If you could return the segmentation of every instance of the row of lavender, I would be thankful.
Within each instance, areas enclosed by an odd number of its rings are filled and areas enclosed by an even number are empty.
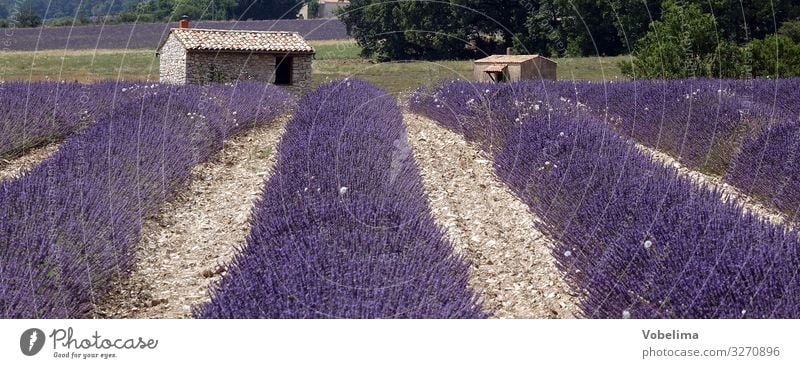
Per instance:
[[[234,87],[181,87],[154,85],[121,89],[119,93],[133,95],[111,113],[105,114],[85,130],[69,138],[56,154],[19,179],[0,182],[0,315],[4,318],[72,318],[90,316],[94,302],[106,292],[113,278],[126,276],[133,262],[133,247],[139,239],[143,219],[189,179],[192,167],[220,148],[224,138],[251,123],[269,121],[291,106],[291,97],[275,87],[252,82]],[[257,105],[261,99],[269,101],[269,105]],[[103,91],[107,86],[93,86]]]
[[[114,106],[122,103],[131,95],[117,93],[123,88],[132,87],[130,83],[123,84],[108,82],[90,86],[75,83],[5,82],[0,84],[0,158],[9,158],[19,155],[28,149],[59,140],[89,125],[103,115],[114,111]]]
[[[687,167],[721,177],[744,192],[773,205],[784,212],[790,220],[796,220],[800,203],[800,153],[798,146],[800,142],[800,79],[740,81],[716,80],[644,81],[604,83],[588,82],[527,82],[504,85],[487,85],[456,82],[442,86],[433,97],[440,100],[444,109],[467,111],[479,117],[475,122],[461,121],[465,124],[480,124],[482,119],[496,116],[505,121],[522,119],[539,111],[561,110],[580,115],[591,115],[605,121],[618,132],[654,149],[670,154]]]
[[[574,287],[582,294],[581,308],[586,317],[616,318],[797,318],[800,314],[800,286],[797,275],[800,264],[800,242],[796,231],[767,223],[745,212],[737,204],[723,201],[719,193],[696,185],[637,149],[632,142],[621,137],[605,123],[559,93],[545,94],[520,111],[507,99],[515,94],[514,87],[495,87],[483,84],[453,83],[429,95],[420,90],[410,98],[410,106],[414,111],[431,117],[495,154],[495,172],[545,221],[547,233],[558,241],[553,254]]]
[[[279,147],[277,165],[253,213],[252,228],[245,247],[237,253],[227,273],[212,293],[212,300],[196,310],[194,315],[203,318],[485,318],[468,283],[468,266],[462,258],[455,255],[442,230],[436,226],[425,201],[418,169],[410,151],[398,106],[389,94],[365,82],[345,80],[324,85],[304,98],[287,127]]]
[[[727,182],[783,211],[790,220],[795,220],[800,204],[800,182],[794,179],[800,175],[797,146],[800,141],[797,136],[800,131],[800,93],[800,79],[742,81],[717,80],[653,81],[604,84],[586,82],[577,84],[562,96],[587,105],[592,112],[607,119],[619,132],[658,150],[668,152],[688,167],[721,177]]]
[[[12,51],[107,49],[155,49],[168,32],[178,24],[174,23],[155,23],[121,24],[103,26],[97,25],[69,27],[54,27],[19,29],[10,29],[4,32],[5,49]],[[286,31],[297,32],[309,40],[337,40],[350,38],[344,24],[336,19],[311,19],[309,20],[264,20],[242,21],[207,21],[193,22],[191,26],[196,28],[271,31]]]

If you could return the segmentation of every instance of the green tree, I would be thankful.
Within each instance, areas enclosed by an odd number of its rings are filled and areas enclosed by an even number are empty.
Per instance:
[[[800,19],[796,19],[784,22],[779,29],[778,33],[787,37],[796,43],[800,43]]]
[[[650,22],[660,19],[661,15],[661,0],[608,0],[607,2],[611,11],[607,13],[607,18],[615,27],[622,46],[621,53],[628,53],[634,50],[639,40],[647,33]]]
[[[783,78],[787,77],[800,76],[800,44],[794,41],[789,36],[778,34],[773,34],[762,40],[754,40],[748,45],[752,54],[752,71],[755,76],[759,76],[775,78]]]
[[[474,57],[504,51],[505,47],[517,46],[521,48],[528,40],[516,37],[525,34],[526,22],[531,13],[519,10],[520,1],[504,0],[490,2],[478,0],[454,0],[438,2],[417,1],[387,2],[375,0],[352,0],[350,4],[338,17],[348,26],[349,33],[353,36],[362,48],[362,55],[380,60],[431,59],[457,59]]]
[[[20,10],[12,16],[14,22],[16,27],[24,28],[31,27],[39,27],[42,23],[42,18],[31,9],[29,8],[20,9]]]
[[[8,11],[5,5],[4,4],[0,4],[0,19],[4,19],[8,17]]]
[[[352,0],[339,16],[346,25],[349,32],[362,48],[362,56],[373,57],[379,60],[436,59],[446,55],[456,59],[463,54],[459,48],[465,48],[466,41],[453,38],[458,32],[458,26],[453,22],[452,11],[449,6],[436,3],[420,1],[410,1],[397,3],[368,0]],[[456,55],[452,55],[454,50]]]
[[[706,13],[713,15],[718,27],[715,31],[722,38],[740,44],[756,39],[760,39],[776,32],[783,22],[800,17],[800,2],[795,0],[686,0],[684,1],[698,5]]]
[[[542,28],[549,29],[556,29],[562,42],[568,46],[562,48],[566,53],[577,56],[586,55],[616,55],[629,52],[635,47],[636,43],[647,31],[647,27],[651,20],[659,18],[661,10],[660,0],[539,0],[538,20],[529,24],[532,28],[528,32],[534,34],[541,33]],[[542,18],[550,18],[549,23],[542,23]],[[547,32],[551,34],[551,41],[554,34],[551,30]]]
[[[716,25],[712,15],[703,12],[699,6],[692,4],[679,4],[669,0],[663,3],[663,14],[661,20],[652,22],[649,31],[638,43],[633,64],[623,62],[622,66],[625,73],[637,78],[677,78],[706,77],[731,78],[743,75],[745,62],[744,54],[735,44],[719,39],[714,31]]]
[[[543,0],[538,2],[523,2],[522,4],[525,10],[529,15],[526,19],[521,31],[515,34],[514,43],[514,51],[519,54],[536,53],[548,56],[555,55],[562,56],[566,54],[567,44],[567,36],[564,30],[560,25],[560,18],[557,7],[552,0]]]
[[[314,18],[318,16],[319,6],[319,1],[317,0],[306,0],[306,3],[308,7],[308,12],[309,18]]]
[[[587,55],[617,55],[623,50],[623,44],[618,35],[618,31],[614,24],[613,13],[608,1],[594,0],[558,0],[557,4],[560,10],[560,24],[567,36],[568,54],[576,56]]]
[[[174,21],[184,15],[188,15],[191,20],[228,20],[236,17],[235,9],[238,3],[237,0],[149,0],[142,2],[130,5],[126,11],[120,15],[120,19],[125,22],[130,22],[134,21],[143,22],[155,21],[166,22]]]

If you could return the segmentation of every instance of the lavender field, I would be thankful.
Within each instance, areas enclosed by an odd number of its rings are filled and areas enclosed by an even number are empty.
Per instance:
[[[486,316],[467,284],[468,265],[452,252],[452,246],[435,223],[425,203],[417,166],[411,157],[399,109],[390,94],[365,82],[345,80],[324,85],[301,101],[279,147],[277,167],[255,209],[253,230],[244,249],[239,252],[209,303],[198,310],[197,316],[204,318],[482,318]]]
[[[800,318],[800,240],[795,221],[800,202],[797,175],[798,117],[796,80],[698,80],[597,83],[543,82],[492,84],[455,81],[419,89],[400,103],[384,90],[361,80],[345,79],[322,85],[298,101],[275,86],[250,82],[233,85],[175,86],[136,83],[83,85],[63,83],[3,84],[1,157],[25,156],[27,148],[57,143],[58,150],[29,171],[0,183],[0,311],[5,318],[96,318],[113,301],[125,308],[145,308],[147,317],[242,318],[567,318]],[[262,164],[250,174],[261,179],[260,191],[238,186],[233,179],[218,187],[219,171],[255,159]],[[137,256],[142,247],[168,248],[167,256],[174,260],[196,253],[191,262],[167,264],[154,277]],[[476,222],[475,206],[520,207],[513,217],[529,217],[522,227],[505,218],[489,225]],[[210,213],[192,209],[211,192],[220,201],[252,196],[255,200]],[[139,276],[134,286],[124,284],[133,271],[155,278],[181,274],[169,283],[156,283]],[[206,246],[225,240],[227,257],[204,253]],[[192,229],[216,234],[212,238],[181,242]],[[562,290],[538,270],[548,267],[565,286]],[[421,155],[457,149],[462,157]],[[245,135],[266,128],[270,141]],[[191,181],[204,182],[201,192],[185,191]],[[248,152],[222,161],[216,154],[240,152]],[[180,294],[187,288],[203,290],[203,296]],[[763,209],[774,210],[779,220],[764,215]],[[476,175],[482,164],[490,174]],[[529,240],[518,233],[539,233]],[[535,305],[530,298],[552,301]]]
[[[188,181],[192,167],[206,160],[221,147],[225,138],[254,124],[268,123],[292,106],[289,95],[276,87],[252,82],[234,86],[206,88],[151,85],[116,86],[103,84],[87,87],[90,93],[120,95],[121,104],[95,104],[100,110],[95,121],[84,130],[68,138],[56,153],[31,171],[16,179],[0,181],[0,314],[5,318],[91,318],[96,301],[108,291],[112,280],[129,274],[135,258],[133,247],[139,240],[143,218],[154,211]],[[262,106],[260,97],[270,102],[270,106]],[[50,133],[50,127],[44,124],[41,128]]]
[[[176,23],[165,23],[118,24],[105,26],[93,25],[89,26],[12,29],[4,32],[4,50],[9,51],[111,49],[156,49],[170,29],[176,27]],[[306,40],[337,40],[349,38],[344,24],[334,19],[310,19],[308,20],[270,20],[248,21],[200,21],[192,23],[192,27],[196,28],[299,32]]]
[[[545,222],[545,231],[558,242],[552,253],[568,280],[583,297],[579,307],[586,318],[796,318],[799,293],[797,274],[800,251],[797,231],[792,225],[774,225],[708,185],[690,180],[636,147],[636,142],[674,154],[679,162],[703,170],[709,160],[718,160],[724,180],[784,211],[787,224],[792,224],[797,208],[793,195],[793,150],[794,136],[787,133],[798,119],[791,103],[771,101],[770,89],[793,95],[795,80],[743,82],[703,80],[699,81],[598,83],[534,82],[502,85],[452,82],[430,90],[420,89],[410,99],[411,110],[430,117],[479,145],[494,157],[495,173]]]

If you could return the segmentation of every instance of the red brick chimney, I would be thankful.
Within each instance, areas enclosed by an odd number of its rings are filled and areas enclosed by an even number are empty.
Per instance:
[[[188,29],[189,27],[189,19],[188,15],[184,15],[180,18],[179,27],[179,28],[184,29]]]

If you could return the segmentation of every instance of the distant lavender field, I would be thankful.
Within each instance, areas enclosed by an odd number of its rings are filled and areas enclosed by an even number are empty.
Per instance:
[[[61,49],[155,49],[169,29],[178,25],[173,23],[158,23],[124,24],[100,26],[52,27],[46,28],[8,29],[0,36],[5,42],[10,41],[6,51],[25,51]],[[314,19],[312,20],[274,20],[252,21],[208,21],[192,23],[192,27],[199,28],[253,30],[291,31],[299,33],[309,40],[331,40],[348,38],[345,25],[336,19]]]

